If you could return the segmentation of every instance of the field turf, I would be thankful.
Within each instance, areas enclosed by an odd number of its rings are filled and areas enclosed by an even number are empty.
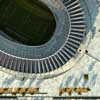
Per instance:
[[[0,30],[4,31],[5,33],[16,41],[23,44],[30,45],[40,45],[46,43],[48,41],[49,41],[52,36],[56,26],[56,23],[53,15],[47,6],[40,2],[41,1],[35,0],[0,0]]]

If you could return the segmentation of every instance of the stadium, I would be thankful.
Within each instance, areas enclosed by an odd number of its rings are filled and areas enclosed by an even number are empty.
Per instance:
[[[64,97],[62,96],[68,97],[72,95],[75,96],[87,96],[100,95],[100,84],[99,86],[100,80],[100,50],[100,34],[99,36],[100,30],[100,0],[0,0],[0,100],[4,100],[3,96],[11,96],[11,98],[15,97],[15,100],[27,100],[26,97],[30,95],[30,99],[35,100],[51,100],[53,99],[47,98],[52,96],[54,100],[58,100],[57,97]],[[21,96],[25,96],[25,98],[21,99],[20,95]],[[32,99],[31,96],[35,96]],[[39,96],[43,96],[40,99]]]
[[[65,64],[73,57],[74,57],[85,35],[86,30],[85,29],[86,26],[85,21],[84,11],[81,6],[79,0],[63,0],[58,3],[58,5],[62,7],[58,9],[60,10],[59,11],[51,5],[38,0],[38,1],[25,0],[18,1],[20,0],[10,1],[12,0],[4,1],[6,0],[1,0],[0,5],[1,3],[0,16],[0,29],[1,33],[0,38],[0,65],[4,67],[5,68],[24,73],[38,74],[50,72],[56,70],[60,67],[61,67]],[[7,6],[5,9],[3,8]],[[36,11],[37,8],[37,13]]]

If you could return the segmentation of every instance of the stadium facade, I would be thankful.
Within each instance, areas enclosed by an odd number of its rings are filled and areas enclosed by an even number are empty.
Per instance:
[[[41,45],[27,45],[20,43],[19,42],[15,40],[9,39],[8,38],[6,34],[3,29],[0,31],[1,35],[0,36],[0,66],[2,66],[5,70],[8,69],[12,71],[18,72],[23,74],[27,73],[26,74],[27,77],[27,74],[34,75],[43,75],[43,77],[46,75],[50,75],[59,69],[62,69],[64,65],[70,61],[77,56],[78,51],[80,46],[84,40],[91,26],[90,23],[90,19],[89,10],[91,10],[91,8],[88,9],[88,1],[84,0],[61,0],[57,1],[53,0],[45,2],[45,0],[42,0],[43,3],[48,6],[48,7],[54,16],[56,23],[56,27],[51,39],[47,42]],[[68,70],[70,68],[65,68],[65,70]],[[62,72],[59,71],[57,74]],[[12,27],[11,30],[10,32],[12,32]],[[58,9],[57,7],[56,5],[58,5]],[[1,4],[2,2],[2,0],[1,0]]]

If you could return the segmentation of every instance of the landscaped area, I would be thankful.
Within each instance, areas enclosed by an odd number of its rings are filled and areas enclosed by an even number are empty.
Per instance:
[[[0,30],[4,31],[6,34],[7,35],[13,39],[13,40],[26,45],[30,45],[34,46],[41,45],[45,43],[50,40],[55,30],[56,24],[55,19],[52,13],[48,7],[44,4],[38,0],[1,0],[0,3]]]

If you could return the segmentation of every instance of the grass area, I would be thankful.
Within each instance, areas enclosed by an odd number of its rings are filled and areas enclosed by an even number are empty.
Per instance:
[[[0,29],[4,31],[4,32],[15,40],[21,43],[28,45],[39,45],[43,44],[49,40],[52,36],[56,26],[56,23],[53,15],[47,6],[42,3],[38,0],[1,0],[0,3]]]

